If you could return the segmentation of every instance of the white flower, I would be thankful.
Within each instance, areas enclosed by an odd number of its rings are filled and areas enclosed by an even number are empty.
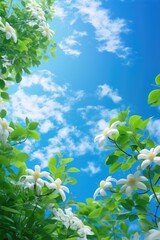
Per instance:
[[[33,0],[29,0],[26,6],[26,8],[32,9],[36,9],[40,8],[40,6],[37,2]]]
[[[127,179],[121,179],[117,181],[117,184],[124,184],[121,189],[120,191],[123,192],[125,190],[127,196],[131,196],[132,192],[134,188],[135,187],[136,187],[143,190],[147,190],[146,185],[140,181],[147,181],[147,178],[143,176],[139,176],[140,172],[138,171],[133,175],[134,174],[129,174],[127,177]]]
[[[65,209],[65,214],[62,209],[58,208],[59,209],[52,209],[54,215],[53,219],[55,219],[62,222],[62,223],[67,229],[69,228],[73,230],[76,230],[80,238],[77,238],[77,240],[80,239],[87,239],[87,235],[93,235],[94,233],[92,232],[90,227],[86,225],[84,225],[82,221],[75,216],[72,212],[71,208],[69,208]]]
[[[153,229],[149,230],[149,231],[146,237],[145,236],[145,240],[159,240],[160,238],[160,221],[158,224],[158,230]]]
[[[13,60],[9,60],[7,56],[8,55],[3,55],[5,56],[2,56],[3,61],[2,65],[4,65],[2,66],[6,68],[13,65],[14,61],[14,58]]]
[[[139,240],[140,238],[139,234],[138,233],[137,231],[131,239],[132,240]]]
[[[139,159],[144,159],[144,160],[141,165],[142,169],[145,169],[147,167],[153,162],[156,164],[160,165],[160,157],[156,157],[160,152],[160,146],[155,147],[157,148],[153,148],[149,150],[145,149],[141,150],[139,155],[136,157]]]
[[[31,175],[30,178],[31,179],[33,179],[33,181],[38,181],[36,180],[43,178],[41,177],[45,177],[50,180],[51,177],[49,172],[45,171],[42,171],[41,173],[41,169],[39,165],[35,165],[35,171],[34,171],[31,169],[26,169],[26,172]]]
[[[32,15],[33,16],[39,20],[41,21],[45,21],[46,20],[45,17],[45,13],[42,9],[38,8],[39,9],[33,9],[31,13]]]
[[[42,173],[39,165],[35,165],[35,171],[34,171],[31,169],[26,169],[26,172],[31,175],[27,175],[21,176],[21,177],[19,181],[24,187],[24,188],[28,188],[33,190],[36,185],[36,190],[41,191],[45,183],[47,186],[46,182],[47,183],[46,181],[42,179],[44,177],[51,181],[52,180],[53,180],[49,173],[46,171],[42,171]]]
[[[77,232],[80,237],[84,239],[87,239],[87,235],[94,235],[94,233],[92,232],[90,227],[86,225],[85,226],[81,220],[81,224],[80,228]]]
[[[65,215],[65,214],[62,209],[58,208],[58,209],[53,208],[55,209],[52,209],[53,213],[54,213],[55,217],[52,218],[62,222],[64,226],[68,229],[70,224],[69,217]]]
[[[154,198],[155,198],[155,195],[153,194],[151,194],[149,198],[149,202],[150,201]],[[160,201],[160,193],[156,193],[158,192],[155,193],[159,201]]]
[[[48,38],[49,39],[54,35],[54,31],[50,29],[49,24],[48,23],[44,23],[44,21],[40,27],[41,32],[42,30],[42,34],[43,36]]]
[[[47,184],[47,187],[50,189],[54,189],[58,192],[59,192],[61,196],[63,201],[67,200],[66,199],[66,197],[64,191],[68,193],[69,193],[69,189],[65,186],[61,185],[62,182],[61,179],[57,178],[57,179],[52,182],[53,183]]]
[[[7,22],[6,22],[5,26],[2,22],[0,17],[0,31],[7,33],[6,34],[6,38],[7,40],[13,38],[13,39],[16,44],[17,40],[16,32],[13,27],[11,27],[11,25]]]
[[[120,123],[120,121],[115,121],[117,122],[114,122],[111,126],[104,129],[103,133],[98,135],[94,138],[94,142],[99,141],[100,145],[103,146],[104,146],[104,142],[106,138],[110,137],[114,134],[119,134],[119,132],[116,128]]]
[[[102,180],[100,183],[100,187],[96,189],[96,192],[95,190],[93,198],[95,199],[98,195],[99,194],[102,196],[106,196],[106,194],[105,189],[108,188],[112,188],[112,183],[109,181],[115,181],[116,183],[116,179],[115,179],[110,176],[105,179],[107,180]]]
[[[9,133],[13,131],[14,129],[10,127],[9,126],[5,119],[1,119],[0,117],[0,140],[4,143],[6,143],[9,136]]]
[[[73,230],[77,230],[79,226],[79,221],[82,221],[76,217],[73,213],[71,208],[68,208],[66,209],[65,210],[67,218],[68,216],[70,228]]]

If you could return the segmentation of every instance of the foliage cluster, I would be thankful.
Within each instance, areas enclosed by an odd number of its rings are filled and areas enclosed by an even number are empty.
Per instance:
[[[71,176],[80,170],[74,167],[68,167],[73,158],[65,158],[59,153],[48,161],[48,172],[42,171],[37,164],[34,171],[26,166],[29,155],[23,152],[18,148],[28,139],[39,140],[39,135],[37,131],[38,123],[29,121],[27,117],[23,126],[19,123],[6,123],[7,111],[3,108],[0,112],[0,235],[2,240],[28,240],[32,239],[39,240],[45,239],[49,240],[68,239],[72,240],[85,239],[105,240],[114,239],[140,239],[140,235],[147,240],[160,239],[160,230],[157,229],[159,225],[160,189],[159,185],[160,173],[160,146],[155,143],[148,133],[147,126],[151,119],[144,120],[138,115],[130,115],[128,110],[120,112],[118,116],[110,121],[109,127],[94,139],[99,141],[104,150],[112,147],[106,159],[106,164],[111,176],[100,182],[100,186],[95,192],[93,198],[88,198],[85,202],[77,202],[70,196],[66,202],[66,193],[69,193],[68,184],[76,184],[76,179]],[[0,2],[0,49],[0,92],[2,100],[10,100],[7,91],[8,81],[20,82],[24,73],[30,74],[30,67],[39,66],[42,59],[47,60],[47,51],[54,56],[55,48],[55,42],[51,39],[54,33],[50,28],[48,23],[53,17],[52,9],[54,1],[50,0],[43,0],[36,2],[35,0],[19,1],[14,2],[5,0]],[[148,102],[153,106],[159,105],[159,90],[154,90],[149,95]],[[136,224],[137,231],[129,229],[131,224]],[[160,74],[156,78],[156,84],[160,85]],[[74,206],[74,214],[70,208]]]

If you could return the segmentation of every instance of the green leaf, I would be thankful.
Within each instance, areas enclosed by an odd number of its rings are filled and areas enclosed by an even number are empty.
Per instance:
[[[71,168],[70,168],[66,171],[71,172],[79,172],[81,171],[77,168],[73,167]]]
[[[27,127],[30,122],[28,118],[27,116],[25,119],[26,125]]]
[[[128,115],[129,111],[129,109],[125,110],[127,111],[121,111],[118,116],[119,121],[124,122],[126,119]]]
[[[22,78],[21,74],[19,73],[17,73],[16,76],[16,81],[17,83],[21,82]]]
[[[4,67],[3,66],[1,70],[2,74],[5,74],[7,71],[8,70]]]
[[[48,56],[44,56],[43,59],[45,62],[48,62],[49,59]]]
[[[31,122],[28,124],[28,128],[31,130],[35,130],[37,127],[39,123],[37,122]]]
[[[109,173],[113,173],[119,169],[121,167],[122,163],[115,163],[110,167],[109,172]]]
[[[73,158],[63,158],[61,161],[62,164],[66,164],[73,161],[75,159]]]
[[[155,79],[156,84],[159,85],[160,85],[160,74],[158,74]]]
[[[78,181],[74,178],[71,178],[71,177],[66,181],[71,184],[76,184],[77,182]]]
[[[50,159],[48,163],[48,166],[50,171],[54,176],[56,172],[56,159],[57,158],[53,157],[51,158]]]
[[[110,165],[115,163],[118,159],[118,156],[114,155],[111,155],[106,158],[106,163],[105,161],[106,165]]]
[[[0,87],[2,90],[5,86],[5,81],[1,79],[0,80]]]
[[[30,137],[36,140],[40,140],[40,138],[39,133],[33,130],[29,130],[29,137]]]
[[[16,160],[19,161],[26,161],[29,157],[30,156],[26,153],[22,152],[17,155],[16,156]]]
[[[9,94],[6,92],[1,92],[1,97],[5,100],[9,100]]]
[[[122,203],[121,201],[121,205],[127,210],[131,211],[133,206],[134,205],[130,202],[126,200],[125,199]]]
[[[128,229],[128,225],[125,223],[121,223],[120,226],[121,230],[125,233],[127,233]]]
[[[129,217],[129,219],[131,222],[137,219],[138,218],[137,214],[131,214]]]
[[[160,90],[158,89],[151,91],[148,97],[148,104],[150,104],[152,106],[156,106],[160,105]]]
[[[87,216],[90,218],[94,218],[99,217],[101,212],[101,208],[97,208],[99,209],[96,209],[90,212],[91,213]]]
[[[129,121],[129,125],[135,128],[138,127],[139,127],[139,125],[141,122],[141,117],[142,116],[134,115],[130,117]]]
[[[2,109],[0,113],[0,117],[3,118],[5,117],[7,113],[5,109]]]
[[[0,209],[5,211],[17,214],[20,214],[19,211],[16,210],[5,206],[0,206]]]
[[[128,219],[128,218],[130,214],[131,213],[121,213],[123,214],[119,214],[117,217],[117,220],[124,220]]]

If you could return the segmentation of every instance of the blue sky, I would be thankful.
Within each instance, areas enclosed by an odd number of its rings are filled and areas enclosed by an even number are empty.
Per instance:
[[[26,116],[31,120],[40,122],[39,131],[41,135],[41,139],[38,143],[28,140],[22,148],[32,156],[27,166],[32,167],[36,162],[40,163],[42,167],[46,167],[48,159],[60,151],[64,157],[71,157],[75,158],[73,165],[80,168],[81,172],[77,174],[78,184],[71,188],[71,194],[76,195],[78,201],[83,201],[87,197],[92,197],[95,190],[98,186],[100,180],[108,177],[108,170],[104,163],[108,152],[99,150],[99,146],[93,141],[95,136],[103,131],[111,118],[116,116],[120,110],[124,110],[130,106],[131,114],[138,114],[146,118],[154,116],[149,128],[152,135],[158,139],[160,135],[160,120],[158,120],[159,112],[158,108],[152,108],[147,105],[147,97],[149,93],[154,87],[154,80],[156,76],[160,71],[159,61],[160,49],[160,43],[159,14],[160,4],[159,0],[94,0],[90,1],[82,0],[61,0],[56,2],[56,16],[51,24],[52,27],[55,31],[54,39],[57,44],[56,59],[50,57],[47,63],[43,62],[39,68],[32,69],[32,74],[29,76],[25,76],[19,86],[14,87],[14,92],[8,108],[11,116],[11,120],[23,121]]]

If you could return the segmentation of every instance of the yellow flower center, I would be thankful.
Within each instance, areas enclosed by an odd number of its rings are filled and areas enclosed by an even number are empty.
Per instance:
[[[154,160],[152,159],[156,156],[155,155],[154,153],[149,153],[147,156],[149,160]]]
[[[105,181],[101,181],[100,186],[100,188],[104,188],[105,184]]]
[[[40,178],[40,172],[35,172],[31,175],[36,179]]]
[[[130,177],[128,180],[128,185],[133,186],[135,185],[136,181],[137,180],[133,177]]]
[[[7,31],[5,32],[8,32],[12,33],[12,30],[10,26],[6,26],[5,30]]]
[[[3,129],[8,129],[8,124],[6,122],[2,121],[1,125]]]

